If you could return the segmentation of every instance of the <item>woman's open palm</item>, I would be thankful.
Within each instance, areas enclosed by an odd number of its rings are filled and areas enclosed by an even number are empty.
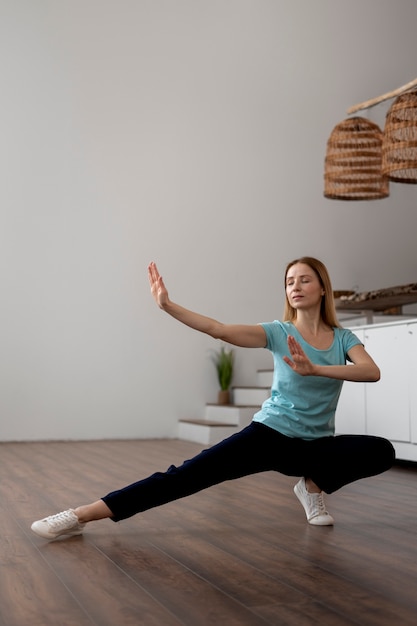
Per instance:
[[[154,262],[151,262],[148,267],[148,276],[152,295],[156,302],[159,307],[163,309],[169,301],[168,292],[164,284],[162,277],[159,272]]]
[[[289,335],[287,341],[289,350],[291,355],[291,359],[285,355],[282,359],[297,373],[303,376],[312,375],[314,371],[314,366],[304,352],[300,345],[293,336]]]

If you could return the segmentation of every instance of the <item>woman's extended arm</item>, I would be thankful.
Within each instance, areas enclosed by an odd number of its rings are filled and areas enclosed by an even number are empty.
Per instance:
[[[165,286],[162,277],[153,261],[148,268],[148,275],[152,294],[158,306],[177,320],[193,329],[234,345],[242,347],[265,347],[266,343],[266,333],[261,325],[224,324],[216,320],[191,311],[173,302],[169,299],[168,292]]]
[[[366,351],[363,345],[359,344],[350,349],[348,355],[352,362],[352,365],[331,365],[325,366],[313,364],[305,354],[300,345],[293,336],[288,336],[288,343],[291,359],[287,357],[283,357],[284,361],[296,372],[303,376],[309,375],[316,376],[321,376],[336,379],[357,382],[377,382],[380,378],[380,371],[378,367],[371,357]]]

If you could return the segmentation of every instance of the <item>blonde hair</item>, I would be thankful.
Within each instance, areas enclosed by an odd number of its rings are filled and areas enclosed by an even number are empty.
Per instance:
[[[320,283],[324,291],[324,295],[322,297],[320,315],[324,323],[331,327],[342,327],[338,321],[335,306],[332,286],[329,274],[325,265],[320,261],[312,257],[306,256],[294,260],[287,265],[284,278],[284,285],[286,290],[286,280],[289,269],[294,265],[300,263],[308,265],[314,272],[317,276]],[[297,316],[297,311],[290,304],[287,295],[284,310],[284,321],[288,321],[293,322]]]

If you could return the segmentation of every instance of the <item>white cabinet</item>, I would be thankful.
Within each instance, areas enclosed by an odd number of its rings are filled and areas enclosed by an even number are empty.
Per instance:
[[[336,413],[336,434],[366,434],[365,396],[365,385],[361,383],[350,382],[344,381]],[[353,333],[364,343],[364,329],[355,329]]]
[[[366,385],[366,429],[368,434],[379,435],[391,440],[411,442],[410,425],[409,370],[410,352],[410,343],[407,325],[394,325],[381,328],[367,328],[365,332],[365,343],[366,349],[381,369],[381,378],[379,382]]]
[[[409,370],[409,383],[410,405],[410,421],[411,441],[417,449],[417,324],[408,326],[409,339],[410,345],[410,359],[408,364]]]
[[[363,342],[366,349],[381,369],[381,380],[376,383],[344,383],[336,415],[336,434],[350,433],[355,434],[368,434],[381,436],[391,440],[396,450],[397,458],[406,460],[417,461],[417,320],[374,325],[351,329]]]

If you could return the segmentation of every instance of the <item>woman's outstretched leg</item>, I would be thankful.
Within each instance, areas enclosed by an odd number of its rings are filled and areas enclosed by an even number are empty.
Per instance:
[[[106,495],[100,500],[44,518],[33,523],[31,527],[36,534],[48,539],[54,539],[63,535],[76,535],[82,533],[87,522],[107,518],[117,522],[149,509],[190,495],[224,481],[275,468],[277,450],[273,443],[274,437],[278,439],[287,439],[275,432],[267,427],[253,422],[246,428],[216,445],[203,451],[177,468],[173,465],[165,472],[157,472],[146,478]]]

